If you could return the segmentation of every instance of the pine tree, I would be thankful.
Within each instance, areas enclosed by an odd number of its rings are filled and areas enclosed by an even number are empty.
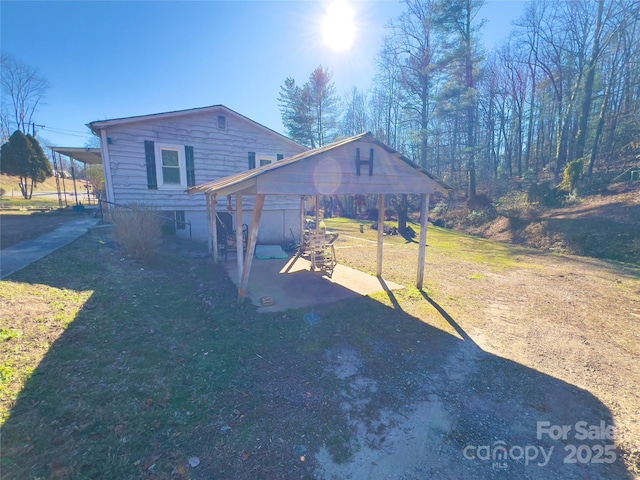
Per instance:
[[[19,177],[19,184],[22,194],[25,199],[31,199],[34,187],[38,182],[42,182],[48,177],[53,175],[51,165],[38,141],[33,136],[24,134],[18,130],[12,134],[7,143],[3,144],[0,150],[0,173]],[[31,179],[30,187],[28,183]]]
[[[308,81],[301,87],[297,86],[294,79],[289,77],[281,88],[278,100],[284,126],[292,139],[311,148],[322,146],[332,140],[337,132],[338,104],[339,100],[337,96],[331,73],[320,65],[311,73]]]

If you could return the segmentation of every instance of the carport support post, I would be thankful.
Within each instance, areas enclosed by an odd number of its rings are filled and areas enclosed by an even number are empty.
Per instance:
[[[247,293],[248,280],[257,241],[259,226],[265,200],[265,194],[258,194],[256,197],[252,219],[251,229],[250,229],[247,248],[247,257],[241,277],[238,295],[238,303],[243,303],[244,300]]]
[[[421,215],[419,247],[418,267],[417,274],[417,283],[416,285],[419,291],[423,288],[424,273],[426,253],[426,246],[428,222],[429,200],[429,194],[421,194]]]
[[[213,255],[212,243],[211,241],[212,237],[211,214],[210,196],[207,194],[205,194],[206,209],[207,227],[207,233],[208,253]]]
[[[219,254],[217,236],[218,236],[217,227],[217,212],[216,214],[217,197],[214,195],[213,197],[207,196],[209,199],[209,203],[211,207],[210,212],[210,222],[212,235],[211,242],[211,248],[213,252],[214,263],[218,264],[219,260]]]
[[[306,216],[305,206],[306,204],[305,197],[306,196],[302,195],[300,201],[300,212],[301,210],[300,217],[300,249],[302,249],[302,245],[304,241],[305,220]],[[295,243],[295,238],[294,241]]]
[[[237,258],[238,278],[242,278],[243,272],[244,260],[243,241],[242,236],[243,214],[242,194],[236,192],[236,252]]]
[[[385,219],[384,212],[385,198],[384,194],[379,194],[378,199],[378,226],[377,231],[378,235],[377,256],[377,263],[376,276],[380,278],[382,275],[383,251],[384,217]]]

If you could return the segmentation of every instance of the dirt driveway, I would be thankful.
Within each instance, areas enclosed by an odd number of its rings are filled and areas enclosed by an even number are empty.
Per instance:
[[[32,239],[54,230],[65,223],[71,221],[78,219],[78,214],[69,212],[61,213],[54,211],[48,212],[29,214],[15,214],[4,212],[0,213],[0,248],[3,249],[26,240]]]
[[[329,351],[326,368],[345,381],[343,410],[350,416],[358,445],[350,462],[337,465],[323,449],[318,456],[320,479],[413,479],[440,478],[623,479],[640,478],[640,328],[640,274],[639,269],[582,257],[555,256],[522,249],[517,258],[517,267],[495,269],[464,255],[445,256],[434,239],[428,262],[431,313],[403,297],[412,293],[395,292],[380,301],[436,328],[416,338],[414,347],[395,349],[390,336],[373,341],[378,354],[408,359],[403,374],[407,387],[419,390],[399,409],[379,409],[374,421],[362,415],[384,388],[390,374],[372,370],[370,354],[349,344]],[[351,249],[341,257],[361,268],[371,255]],[[390,244],[385,252],[388,263],[400,262],[400,256],[407,254]],[[434,343],[427,340],[440,329],[453,335]],[[400,371],[406,362],[398,362]],[[441,321],[431,316],[437,312]],[[357,256],[364,258],[359,266]]]

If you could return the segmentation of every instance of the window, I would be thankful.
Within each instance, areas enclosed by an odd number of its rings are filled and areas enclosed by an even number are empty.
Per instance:
[[[267,155],[259,154],[261,155],[257,155],[257,160],[260,167],[271,164],[272,163],[276,161],[276,157],[273,155]]]
[[[146,170],[148,187],[151,191],[160,188],[179,188],[195,186],[195,173],[194,150],[193,146],[182,146],[166,144],[155,144],[155,142],[150,140],[144,140]]]
[[[183,211],[178,210],[176,211],[175,212],[175,220],[176,230],[179,230],[186,229],[186,227],[185,212]]]
[[[162,166],[163,184],[171,184],[180,185],[181,182],[180,177],[180,168],[178,151],[173,150],[163,149],[161,150],[162,160]]]
[[[219,129],[226,129],[226,117],[221,115],[220,115],[218,116],[217,117],[217,124]]]
[[[187,186],[187,178],[185,152],[185,147],[183,146],[164,144],[156,144],[156,164],[158,175],[158,186],[168,188],[181,188]]]
[[[253,152],[248,152],[248,169],[253,169],[257,167],[261,167],[275,162],[283,158],[283,154],[272,155],[274,154],[265,154]]]

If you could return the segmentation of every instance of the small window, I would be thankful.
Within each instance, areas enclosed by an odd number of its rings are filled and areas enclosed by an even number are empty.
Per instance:
[[[277,161],[279,161],[283,159],[284,157],[284,155],[280,153],[278,154],[277,155]]]
[[[226,129],[226,117],[221,115],[220,114],[217,118],[217,122],[219,130],[220,129]]]
[[[257,156],[257,160],[260,167],[273,163],[276,161],[276,157],[273,155],[267,155],[261,154]]]
[[[185,211],[175,211],[175,220],[176,230],[181,230],[186,229]]]
[[[256,156],[255,152],[248,152],[248,169],[255,169],[256,167]]]

